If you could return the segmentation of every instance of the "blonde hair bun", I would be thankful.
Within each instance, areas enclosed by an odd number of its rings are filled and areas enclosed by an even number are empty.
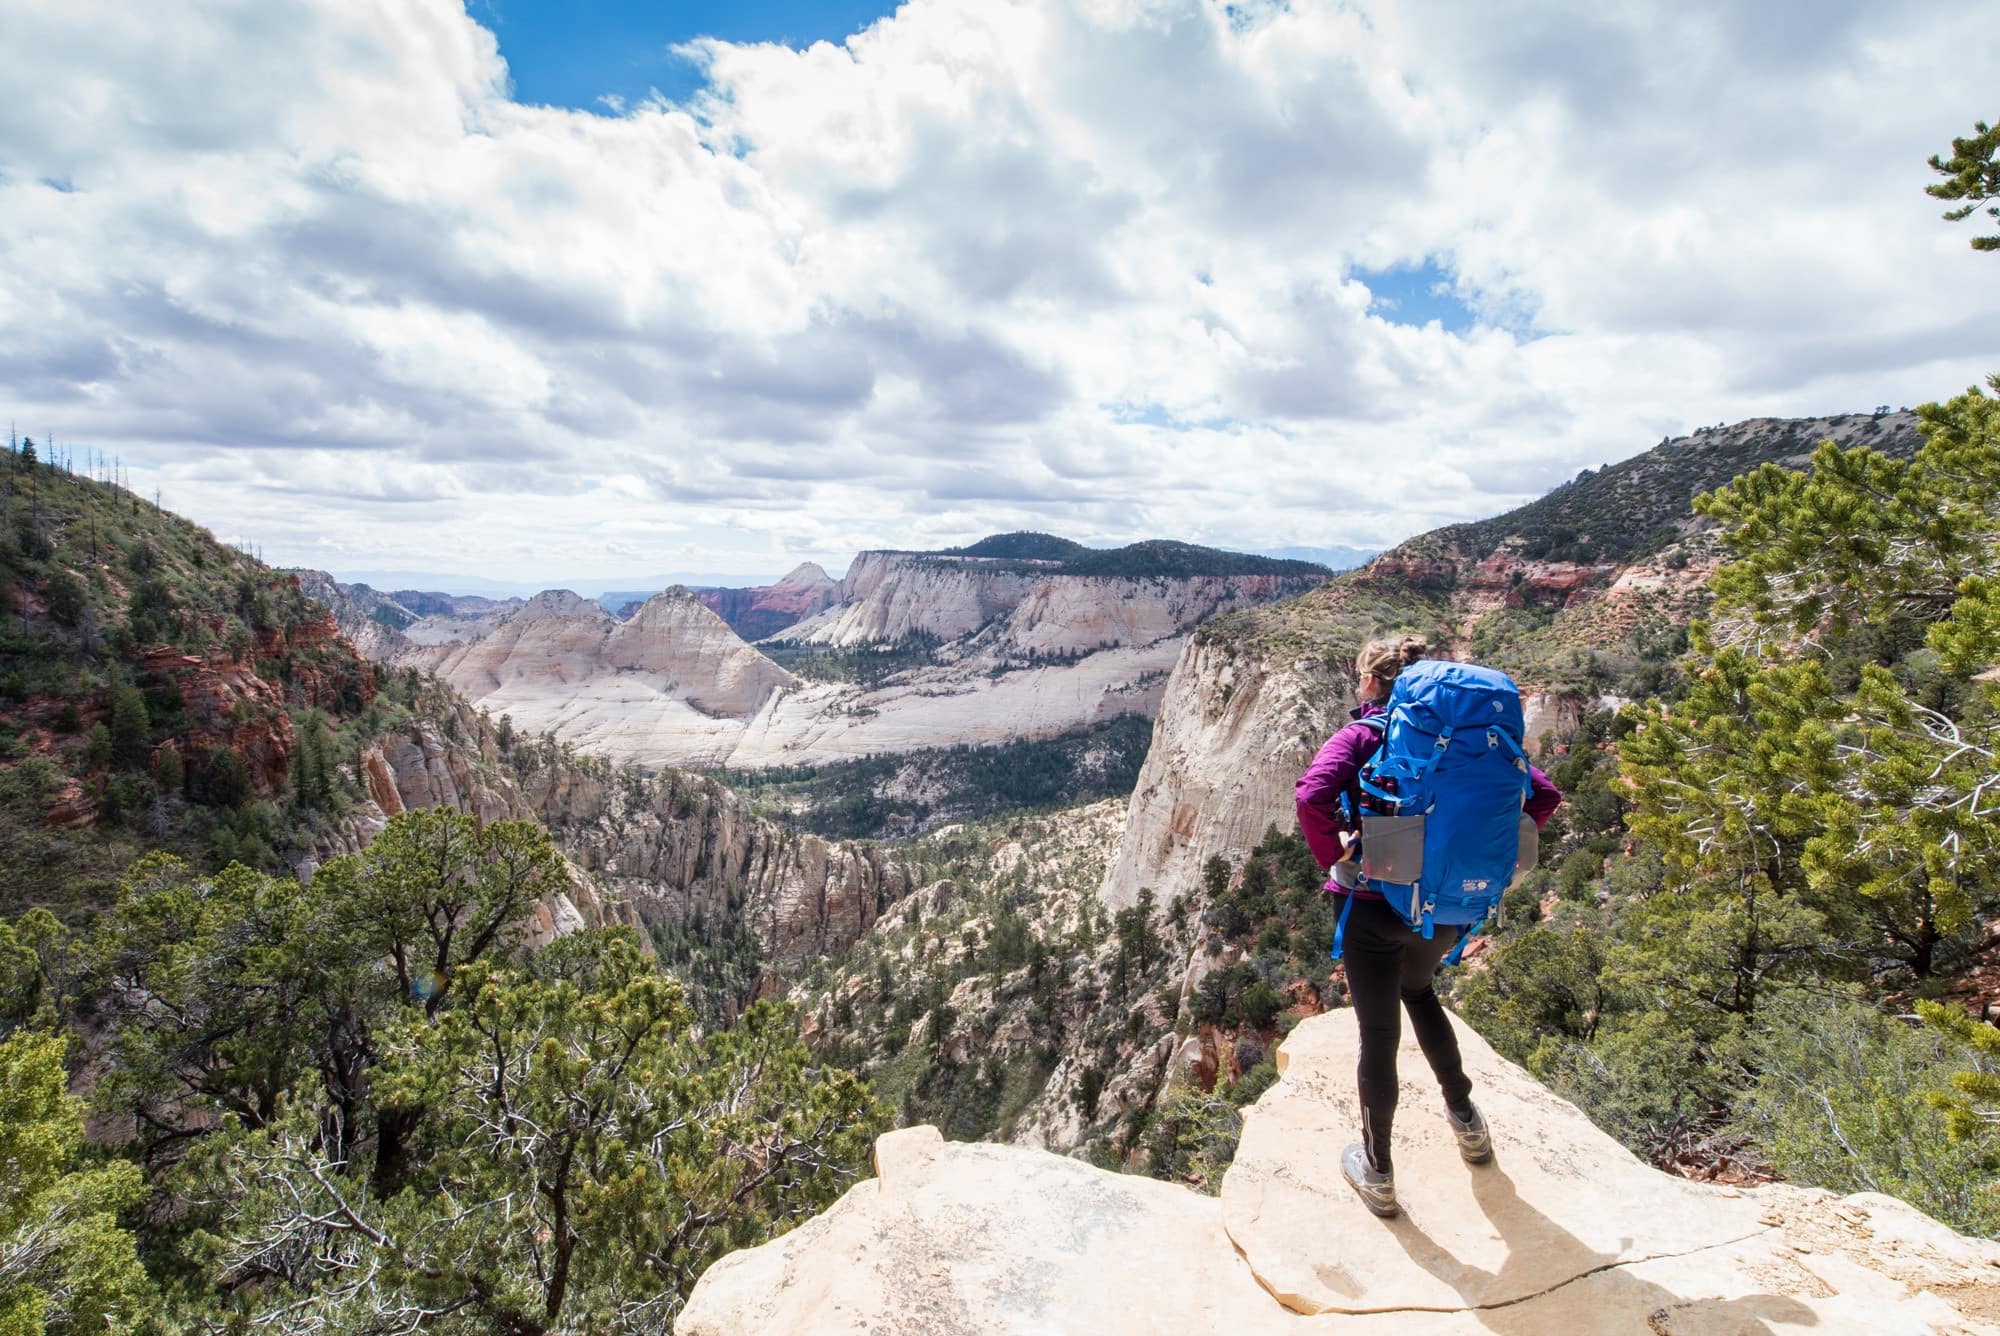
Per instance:
[[[1427,640],[1421,635],[1410,634],[1397,638],[1374,639],[1365,644],[1356,658],[1356,670],[1358,674],[1374,677],[1383,682],[1393,681],[1404,667],[1429,657],[1430,651]]]

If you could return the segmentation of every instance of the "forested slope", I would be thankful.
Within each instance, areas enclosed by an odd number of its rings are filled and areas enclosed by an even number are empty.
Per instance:
[[[422,674],[370,666],[298,584],[120,488],[53,468],[24,450],[0,470],[0,861],[0,1328],[75,1330],[664,1330],[707,1261],[828,1202],[860,1172],[879,1113],[865,1088],[804,1050],[789,1011],[749,1001],[772,966],[850,940],[910,884],[901,862],[764,823],[721,786],[694,775],[626,773],[487,719]]]

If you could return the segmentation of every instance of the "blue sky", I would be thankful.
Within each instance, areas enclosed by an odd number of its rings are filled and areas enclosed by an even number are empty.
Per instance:
[[[670,50],[673,45],[703,36],[738,42],[779,42],[798,49],[821,39],[836,43],[896,9],[890,0],[470,0],[468,12],[495,34],[512,73],[517,101],[603,112],[607,94],[635,105],[655,90],[675,101],[686,99],[701,83],[698,70]]]
[[[1474,313],[1454,294],[1452,274],[1432,256],[1418,264],[1397,266],[1380,270],[1356,269],[1353,275],[1367,286],[1373,295],[1370,312],[1392,322],[1419,327],[1436,320],[1447,333],[1462,333],[1474,326]]]

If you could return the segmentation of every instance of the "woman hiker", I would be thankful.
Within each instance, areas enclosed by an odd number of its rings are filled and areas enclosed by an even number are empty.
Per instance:
[[[1484,1119],[1470,1099],[1471,1082],[1464,1072],[1456,1038],[1432,983],[1434,973],[1466,929],[1440,925],[1428,941],[1406,924],[1361,874],[1359,834],[1343,813],[1342,795],[1353,813],[1361,812],[1360,771],[1381,743],[1381,731],[1358,721],[1382,713],[1395,678],[1405,666],[1430,656],[1424,639],[1407,635],[1399,640],[1374,640],[1363,647],[1356,660],[1360,702],[1350,713],[1351,720],[1325,743],[1296,785],[1297,814],[1302,831],[1320,867],[1332,870],[1326,890],[1353,900],[1344,936],[1343,967],[1361,1038],[1358,1077],[1363,1142],[1345,1148],[1341,1172],[1374,1214],[1392,1217],[1397,1211],[1391,1152],[1391,1130],[1398,1094],[1399,1005],[1407,1011],[1422,1050],[1442,1088],[1448,1118],[1465,1161],[1476,1164],[1491,1160],[1492,1144]],[[1540,829],[1563,799],[1543,772],[1530,766],[1532,790],[1523,807]]]

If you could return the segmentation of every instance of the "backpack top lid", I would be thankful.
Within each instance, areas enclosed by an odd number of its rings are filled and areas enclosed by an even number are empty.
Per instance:
[[[1497,728],[1517,743],[1524,741],[1524,718],[1519,690],[1507,674],[1482,665],[1443,660],[1423,660],[1404,668],[1394,680],[1386,709],[1393,722],[1403,722],[1418,732],[1435,737],[1448,729],[1453,733]]]

